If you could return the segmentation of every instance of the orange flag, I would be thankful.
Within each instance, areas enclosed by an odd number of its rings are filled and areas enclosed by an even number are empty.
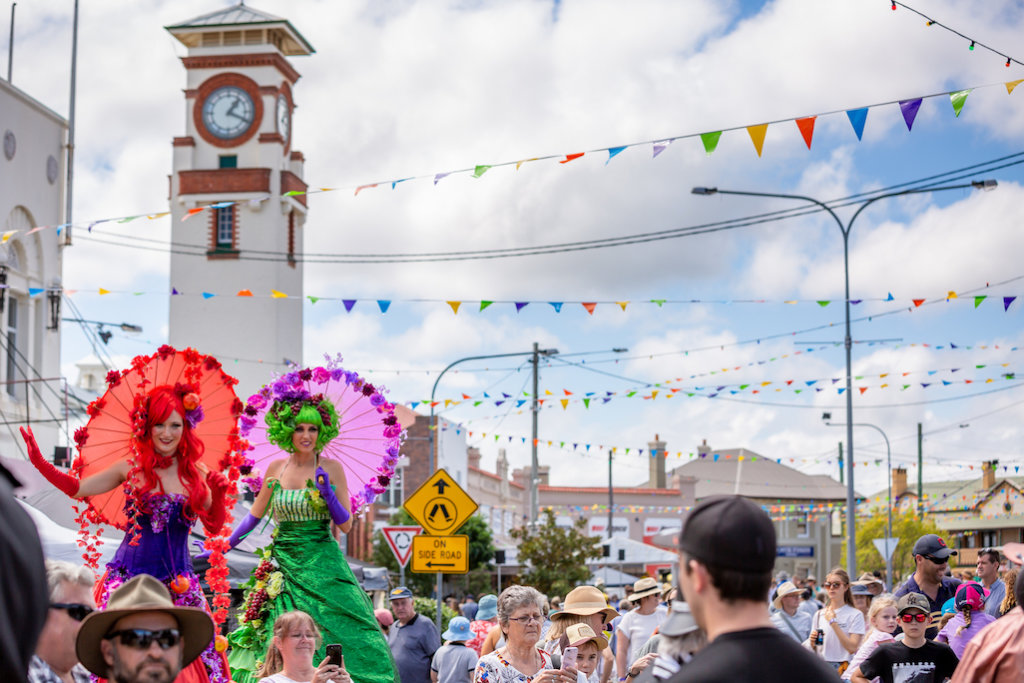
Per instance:
[[[796,123],[805,142],[809,150],[811,147],[816,115],[804,118],[796,119]]]
[[[594,311],[596,307],[596,302],[582,302],[582,306],[586,309],[589,314],[593,315]]]
[[[761,157],[763,148],[764,141],[768,124],[759,124],[761,125],[748,126],[747,130],[754,145],[758,156]]]

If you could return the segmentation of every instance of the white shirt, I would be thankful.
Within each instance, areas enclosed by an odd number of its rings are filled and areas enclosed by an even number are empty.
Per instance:
[[[829,662],[850,661],[854,655],[844,648],[835,632],[823,615],[824,609],[816,613],[812,625],[812,630],[818,629],[824,632],[823,645],[819,652],[824,659]],[[847,635],[864,634],[865,630],[864,616],[859,610],[848,605],[844,605],[836,611],[836,620],[838,625]]]
[[[616,630],[629,640],[629,656],[626,665],[630,665],[639,658],[639,652],[650,638],[654,631],[665,618],[665,613],[657,610],[653,614],[643,615],[634,610],[624,615]]]
[[[792,638],[799,643],[803,643],[807,638],[811,629],[811,624],[812,616],[797,609],[793,616],[788,615],[782,610],[778,610],[770,616],[771,620],[781,632]]]

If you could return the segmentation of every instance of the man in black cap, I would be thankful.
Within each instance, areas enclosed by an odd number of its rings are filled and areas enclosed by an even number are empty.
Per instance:
[[[932,640],[937,634],[943,604],[955,596],[956,590],[961,582],[957,579],[946,576],[949,555],[956,555],[957,551],[949,549],[943,539],[936,534],[926,534],[916,541],[913,551],[916,570],[894,593],[894,597],[899,598],[909,593],[923,594],[930,602],[930,623],[925,637]]]
[[[770,619],[765,598],[770,587],[776,555],[776,537],[773,525],[767,514],[756,504],[740,496],[716,496],[704,500],[692,510],[680,535],[679,586],[697,622],[705,632],[709,643],[670,679],[670,683],[756,681],[763,683],[814,683],[836,679],[835,670],[774,627]]]

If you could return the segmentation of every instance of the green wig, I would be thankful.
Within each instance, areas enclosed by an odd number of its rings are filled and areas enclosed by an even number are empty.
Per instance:
[[[310,424],[318,427],[318,437],[314,448],[317,453],[322,452],[325,446],[339,434],[339,418],[333,403],[328,399],[321,396],[301,401],[275,401],[265,416],[268,440],[290,454],[294,449],[292,438],[298,424]]]

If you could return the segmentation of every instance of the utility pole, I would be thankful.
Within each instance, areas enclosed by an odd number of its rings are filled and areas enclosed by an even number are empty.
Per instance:
[[[844,461],[843,450],[843,446],[842,442],[839,442],[838,447],[838,454],[839,474],[840,484],[844,483],[844,471],[843,467]]]
[[[538,420],[539,402],[538,398],[539,386],[539,356],[540,352],[538,343],[534,341],[531,362],[533,367],[531,412],[532,416],[531,463],[530,498],[530,523],[531,529],[535,529],[538,515],[538,504],[539,500],[538,489]]]
[[[609,550],[611,546],[610,543],[612,538],[613,522],[614,497],[613,490],[613,476],[612,472],[613,468],[613,449],[609,447],[608,456],[608,488],[609,502],[608,519],[607,534],[609,542]]]
[[[70,84],[70,96],[68,126],[68,136],[66,162],[66,198],[64,242],[65,247],[71,245],[73,213],[72,209],[75,135],[76,105],[76,86],[79,1],[75,0],[74,6]]]
[[[15,20],[15,13],[16,3],[12,3],[11,8],[10,28],[9,45],[8,63],[7,80],[9,84],[12,84],[13,49],[15,30],[14,32]]]
[[[918,492],[917,509],[919,518],[923,517],[923,446],[922,423],[917,423],[918,433]]]

